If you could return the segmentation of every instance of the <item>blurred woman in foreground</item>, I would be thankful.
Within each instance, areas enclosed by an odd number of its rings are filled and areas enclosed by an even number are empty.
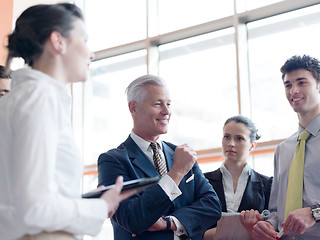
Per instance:
[[[17,20],[15,28],[8,40],[8,47],[9,53],[7,63],[9,69],[12,57],[22,57],[30,68],[20,69],[12,73],[12,91],[5,98],[0,100],[0,130],[1,134],[0,143],[0,239],[12,240],[17,239],[74,239],[79,235],[87,234],[92,235],[98,234],[105,219],[113,215],[118,206],[119,202],[133,193],[121,194],[122,179],[118,178],[115,188],[103,194],[100,199],[81,199],[80,193],[82,174],[82,161],[73,139],[71,125],[70,98],[65,84],[86,81],[88,68],[93,55],[88,49],[86,43],[88,38],[82,13],[80,9],[72,4],[64,3],[49,5],[36,5],[25,10]]]

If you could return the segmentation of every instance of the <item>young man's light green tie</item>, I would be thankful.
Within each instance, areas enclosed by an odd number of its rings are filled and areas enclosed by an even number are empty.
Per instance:
[[[302,208],[303,194],[303,178],[304,168],[305,148],[306,140],[310,137],[310,133],[304,129],[299,135],[298,143],[291,163],[288,178],[288,183],[286,201],[285,216],[285,220],[289,213],[296,209]]]

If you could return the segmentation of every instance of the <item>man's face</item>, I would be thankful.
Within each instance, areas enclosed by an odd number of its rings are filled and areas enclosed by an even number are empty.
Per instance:
[[[131,113],[133,117],[134,122],[134,126],[133,131],[139,136],[148,141],[154,141],[158,139],[159,135],[167,133],[168,129],[169,119],[170,121],[171,112],[170,108],[171,100],[167,88],[165,87],[153,84],[148,84],[143,87],[147,93],[147,94],[143,102],[139,103],[132,101],[129,103]]]
[[[1,77],[0,82],[0,98],[6,94],[11,90],[11,79],[2,79]]]
[[[310,114],[315,113],[316,115],[318,110],[319,112],[320,100],[319,89],[319,85],[316,80],[313,76],[312,73],[304,69],[299,69],[286,74],[284,78],[285,93],[289,103],[295,112],[299,114]]]

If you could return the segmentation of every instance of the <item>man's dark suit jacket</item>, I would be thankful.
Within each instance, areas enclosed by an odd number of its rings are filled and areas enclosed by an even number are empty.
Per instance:
[[[257,210],[261,213],[264,209],[268,209],[269,200],[272,182],[273,178],[265,176],[256,172],[256,171],[252,170],[250,175],[248,179],[247,185],[240,204],[238,211],[239,213],[243,210],[248,210],[252,209]],[[211,184],[218,195],[222,205],[222,211],[227,212],[225,197],[222,179],[222,174],[219,168],[212,172],[208,172],[204,174]]]
[[[121,202],[118,209],[111,220],[113,227],[115,240],[125,240],[129,239],[140,240],[168,240],[174,238],[173,231],[155,231],[157,232],[146,231],[162,216],[174,216],[180,221],[187,231],[189,238],[196,240],[202,239],[202,233],[207,229],[218,221],[221,216],[221,205],[217,195],[208,181],[204,176],[196,163],[193,167],[182,180],[179,186],[179,188],[183,194],[172,201],[158,184],[148,188],[141,193],[135,195]],[[127,140],[118,147],[100,155],[98,162],[98,185],[107,185],[114,184],[116,179],[119,175],[123,175],[125,181],[141,178],[152,177],[159,175],[154,166],[129,135]],[[162,147],[166,159],[168,171],[172,168],[174,160],[174,152],[175,146],[169,143],[163,142]],[[132,237],[133,232],[137,237]],[[187,178],[192,180],[186,182]]]

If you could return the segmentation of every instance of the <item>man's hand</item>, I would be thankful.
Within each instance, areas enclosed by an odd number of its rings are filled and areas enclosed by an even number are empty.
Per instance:
[[[186,144],[183,144],[183,145],[176,147],[175,151],[174,164],[172,168],[168,173],[168,174],[175,182],[177,186],[181,183],[180,182],[185,175],[191,170],[198,158],[196,152],[190,147]]]
[[[241,222],[247,231],[251,238],[252,238],[252,236],[253,226],[259,221],[265,220],[263,218],[257,210],[255,210],[251,209],[251,210],[242,211],[240,214],[240,218]]]
[[[167,221],[162,217],[161,217],[147,230],[150,231],[162,231],[166,230],[167,226]],[[172,218],[170,218],[171,224],[170,230],[176,230],[177,228],[175,223]]]
[[[105,192],[101,197],[103,199],[107,202],[108,208],[108,216],[109,218],[113,216],[113,215],[116,211],[118,207],[120,202],[125,199],[131,196],[136,193],[138,192],[135,190],[126,191],[125,193],[121,193],[121,192],[123,185],[123,177],[121,176],[119,176],[116,181],[115,186],[111,189]]]
[[[290,231],[298,234],[302,234],[309,228],[313,226],[316,222],[312,217],[311,211],[311,207],[304,207],[306,208],[297,209],[291,212],[288,216],[286,220],[281,224],[284,228],[284,234],[285,234]]]
[[[161,217],[147,230],[150,231],[162,231],[166,229],[167,225],[166,220]]]
[[[269,222],[263,221],[258,221],[253,227],[253,229],[252,236],[254,240],[272,240],[276,239],[277,233],[278,232],[275,232],[274,228]]]
[[[210,240],[214,239],[216,232],[216,228],[212,228],[207,230],[206,230],[204,234],[203,235],[203,240]]]

